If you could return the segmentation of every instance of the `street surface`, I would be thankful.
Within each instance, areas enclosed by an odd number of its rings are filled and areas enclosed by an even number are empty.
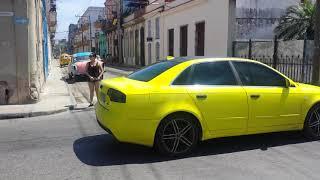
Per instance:
[[[282,180],[288,179],[293,180],[318,180],[320,176],[320,142],[308,142],[296,132],[290,133],[282,133],[217,139],[201,143],[196,152],[190,156],[176,159],[162,157],[149,148],[133,145],[117,143],[97,125],[93,109],[75,110],[55,115],[21,119],[4,120],[0,121],[0,180],[23,179],[41,180],[48,179],[59,180],[72,179],[95,180],[105,179],[110,180],[183,180],[221,179],[254,180],[258,179],[273,180],[277,179]],[[86,82],[78,82],[70,85],[75,94],[77,103],[87,103],[88,89]],[[106,72],[105,78],[117,76]]]

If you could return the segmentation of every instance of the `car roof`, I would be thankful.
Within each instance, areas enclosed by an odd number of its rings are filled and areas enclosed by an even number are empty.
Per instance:
[[[77,53],[73,54],[73,57],[79,57],[84,56],[88,56],[93,53],[89,52],[79,52],[81,53]]]
[[[251,62],[255,62],[257,61],[242,58],[228,57],[214,57],[198,56],[188,56],[184,57],[177,57],[169,61],[178,62],[176,63],[181,63],[191,61],[198,62],[215,61],[242,61]]]

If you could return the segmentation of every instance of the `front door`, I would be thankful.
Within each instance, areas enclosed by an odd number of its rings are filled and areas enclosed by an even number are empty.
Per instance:
[[[179,85],[188,85],[187,88],[191,96],[201,112],[205,120],[212,135],[217,136],[221,136],[242,134],[246,132],[248,117],[248,109],[247,96],[245,91],[238,83],[228,61],[222,61],[220,62],[208,62],[196,64],[189,68],[176,79],[175,83]],[[189,70],[190,72],[190,78],[182,78],[187,76]],[[189,83],[181,83],[186,80]]]
[[[257,63],[239,62],[233,62],[233,64],[239,73],[240,78],[243,84],[248,96],[248,100],[250,113],[250,117],[248,123],[248,128],[255,129],[272,129],[272,127],[281,126],[287,126],[297,124],[301,116],[301,110],[302,96],[296,91],[298,91],[296,87],[286,87],[286,79],[281,75],[275,71],[268,67]]]

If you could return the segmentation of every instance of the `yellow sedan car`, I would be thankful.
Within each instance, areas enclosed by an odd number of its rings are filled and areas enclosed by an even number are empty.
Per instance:
[[[208,58],[184,57],[166,61],[162,61],[135,72],[127,77],[123,77],[102,81],[100,86],[98,102],[95,107],[97,118],[99,125],[121,142],[134,143],[156,148],[162,153],[173,156],[177,156],[191,152],[197,146],[198,142],[214,138],[284,131],[302,130],[306,136],[312,139],[320,139],[320,88],[318,87],[294,82],[279,72],[266,65],[255,61],[233,58]]]

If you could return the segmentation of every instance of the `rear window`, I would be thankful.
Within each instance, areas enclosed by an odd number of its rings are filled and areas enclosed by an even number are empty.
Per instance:
[[[128,76],[129,80],[130,79],[147,82],[153,79],[169,69],[177,65],[182,62],[176,61],[162,61],[157,63],[156,63],[145,68],[135,72]]]
[[[85,61],[89,60],[89,56],[77,56],[79,57],[74,57],[74,60],[72,61],[76,62]]]

